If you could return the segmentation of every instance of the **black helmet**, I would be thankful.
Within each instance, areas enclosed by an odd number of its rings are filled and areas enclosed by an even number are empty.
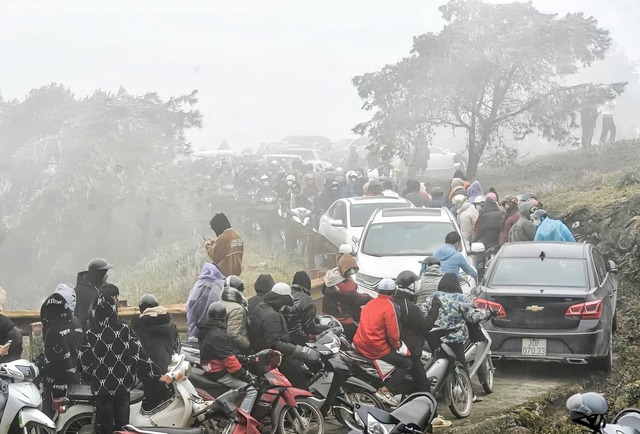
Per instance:
[[[409,270],[405,270],[398,275],[396,279],[396,283],[399,288],[414,289],[414,283],[420,279],[418,275],[413,272]]]
[[[234,288],[242,292],[244,291],[244,284],[241,278],[232,274],[225,279],[225,284],[224,282],[225,287],[230,288]]]
[[[160,306],[159,305],[159,303],[157,299],[154,295],[150,294],[147,293],[142,296],[139,301],[139,309],[141,313],[145,311],[147,308]]]
[[[222,303],[218,302],[212,302],[208,308],[207,313],[208,318],[213,319],[222,320],[226,320],[226,308]]]
[[[430,256],[426,257],[422,260],[418,262],[424,264],[427,266],[427,267],[433,265],[440,265],[440,261],[437,257],[433,256]]]

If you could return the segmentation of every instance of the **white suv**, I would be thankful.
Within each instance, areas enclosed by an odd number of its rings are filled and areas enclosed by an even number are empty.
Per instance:
[[[320,219],[318,232],[334,245],[339,248],[342,244],[350,244],[355,248],[362,234],[364,228],[371,216],[377,209],[386,208],[414,207],[411,202],[403,198],[399,198],[383,196],[360,196],[362,197],[345,198],[337,200]]]
[[[401,271],[410,270],[419,275],[421,265],[419,261],[432,254],[444,244],[445,236],[450,232],[455,231],[461,233],[454,216],[445,208],[392,208],[377,210],[371,218],[365,228],[355,253],[359,271],[354,278],[361,292],[375,293],[375,289],[378,283],[382,278],[389,277],[395,279]],[[467,249],[463,246],[462,255],[473,265],[468,255]],[[341,251],[351,251],[350,246],[342,245]],[[475,282],[469,282],[470,286],[464,289],[468,293]],[[474,245],[473,249],[485,249]]]

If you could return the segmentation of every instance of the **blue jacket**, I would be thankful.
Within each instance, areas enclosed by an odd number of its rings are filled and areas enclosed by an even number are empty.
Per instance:
[[[537,229],[534,241],[557,241],[574,242],[576,241],[571,232],[564,223],[559,220],[549,218],[545,218],[540,224]]]
[[[450,244],[445,244],[432,254],[439,260],[442,273],[450,273],[459,274],[460,267],[466,273],[472,277],[477,279],[477,272],[466,260],[463,255],[459,252]]]

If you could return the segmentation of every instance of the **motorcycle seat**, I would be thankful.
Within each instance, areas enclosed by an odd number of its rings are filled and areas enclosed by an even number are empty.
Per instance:
[[[204,390],[212,396],[217,397],[230,389],[227,386],[207,378],[206,377],[203,370],[197,368],[193,368],[192,373],[189,379],[194,387],[199,388]]]
[[[131,425],[126,425],[124,428],[129,432],[133,433],[146,434],[200,434],[204,433],[203,427],[193,428],[183,428],[161,427],[145,427],[141,428],[135,427]]]
[[[371,365],[373,365],[373,361],[367,358],[363,355],[359,353],[356,351],[346,351],[346,353],[351,359],[365,363]]]
[[[425,396],[419,396],[404,404],[403,404],[390,413],[393,416],[404,424],[416,427],[422,430],[426,429],[427,425],[435,410],[434,401]]]

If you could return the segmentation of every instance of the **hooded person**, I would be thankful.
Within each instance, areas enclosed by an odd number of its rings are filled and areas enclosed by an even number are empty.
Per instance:
[[[502,227],[503,217],[504,212],[500,209],[495,201],[489,197],[486,197],[475,227],[475,234],[473,242],[482,242],[486,248],[497,245]]]
[[[456,208],[456,212],[458,217],[458,221],[462,235],[462,237],[468,247],[473,242],[474,229],[479,216],[479,212],[469,201],[467,197],[463,195],[456,195],[453,199]]]
[[[451,202],[455,196],[458,195],[468,196],[468,194],[466,188],[464,187],[464,183],[463,179],[459,178],[453,178],[451,182],[451,188],[448,195],[448,198]]]
[[[258,305],[262,302],[264,295],[268,293],[272,289],[275,284],[273,277],[269,274],[260,274],[257,278],[254,284],[254,289],[256,294],[248,300],[248,314],[250,318]]]
[[[301,346],[309,340],[309,335],[317,335],[326,329],[320,326],[316,322],[316,306],[314,300],[310,295],[311,285],[311,280],[306,271],[299,271],[294,274],[291,286],[292,295],[294,302],[292,313],[287,323],[291,333],[291,341]]]
[[[518,206],[518,200],[516,196],[510,195],[506,195],[502,201],[502,205],[505,210],[505,214],[503,216],[503,223],[499,239],[499,245],[501,246],[508,242],[509,233],[514,224],[517,222],[520,217]]]
[[[221,297],[221,303],[225,308],[226,312],[227,330],[230,345],[234,347],[236,353],[241,352],[245,352],[250,349],[250,344],[248,330],[248,302],[244,294],[244,282],[237,276],[230,276],[225,279],[224,287]]]
[[[85,331],[90,324],[88,324],[91,308],[95,303],[98,297],[100,288],[107,280],[107,273],[113,266],[105,260],[101,258],[95,258],[88,263],[87,271],[78,273],[77,282],[75,289],[76,297],[76,305],[74,313]]]
[[[421,262],[420,284],[416,291],[416,304],[420,306],[430,297],[437,291],[439,282],[444,274],[441,269],[439,259],[434,256],[430,256],[418,262]]]
[[[426,206],[428,202],[420,192],[421,187],[420,182],[415,179],[408,179],[406,182],[406,188],[402,195],[405,199],[409,200],[413,205],[417,207],[421,207]]]
[[[79,383],[78,359],[79,349],[74,339],[72,320],[73,312],[67,300],[59,293],[54,293],[43,302],[40,312],[43,329],[44,357],[43,382],[43,411],[51,418],[55,413],[53,406],[53,399],[65,396],[69,385]]]
[[[426,206],[432,208],[451,207],[451,201],[444,197],[444,193],[441,187],[433,187],[431,190],[431,199],[427,202]]]
[[[214,215],[210,222],[211,228],[218,238],[205,242],[205,248],[209,258],[217,266],[221,273],[225,276],[235,275],[240,277],[242,270],[243,248],[243,241],[239,234],[232,228],[228,219],[224,213],[219,213]]]
[[[186,306],[188,328],[187,333],[189,341],[196,341],[196,324],[200,321],[206,318],[206,312],[209,305],[214,302],[220,300],[225,278],[216,265],[211,263],[205,263],[196,283],[189,293]]]
[[[537,209],[531,216],[533,223],[537,228],[535,238],[534,236],[534,241],[550,241],[577,242],[568,228],[562,221],[550,218],[545,210],[541,209]]]
[[[14,325],[10,318],[1,313],[3,311],[6,301],[6,293],[4,289],[0,287],[0,363],[9,362],[21,358],[22,354],[22,331]]]
[[[82,326],[79,320],[73,313],[75,309],[77,301],[75,290],[69,286],[62,283],[58,284],[54,292],[62,295],[65,299],[71,310],[72,314],[71,321],[73,338],[77,349],[81,349],[84,333]]]
[[[128,423],[130,410],[130,391],[137,378],[156,380],[161,379],[166,382],[172,381],[167,377],[162,377],[159,367],[149,359],[135,335],[128,326],[118,321],[116,302],[114,298],[102,293],[98,298],[94,314],[95,323],[86,333],[80,356],[83,377],[90,385],[91,391],[96,397],[96,420],[100,425],[100,433],[110,434]]]
[[[265,294],[263,299],[252,315],[249,328],[252,350],[256,352],[266,349],[275,349],[283,353],[284,357],[280,369],[295,387],[307,388],[307,377],[299,362],[306,359],[310,362],[319,360],[319,354],[310,348],[296,345],[290,342],[290,335],[285,318],[293,307],[293,300],[291,288],[288,284],[280,282],[274,285],[271,291]]]
[[[327,271],[324,278],[323,293],[324,294],[322,306],[323,310],[323,314],[335,317],[343,326],[345,335],[349,341],[351,341],[357,329],[357,323],[360,317],[361,307],[367,304],[371,299],[370,295],[362,294],[357,292],[357,285],[352,277],[358,270],[357,264],[355,258],[349,254],[345,253],[340,259],[337,267]]]
[[[537,229],[533,222],[530,220],[532,211],[535,207],[535,202],[528,201],[519,205],[518,209],[519,211],[520,217],[510,229],[508,239],[509,242],[516,242],[533,241],[535,237]]]
[[[467,188],[467,190],[468,198],[470,203],[473,203],[476,198],[480,196],[484,196],[484,193],[480,183],[478,180],[474,180]]]

